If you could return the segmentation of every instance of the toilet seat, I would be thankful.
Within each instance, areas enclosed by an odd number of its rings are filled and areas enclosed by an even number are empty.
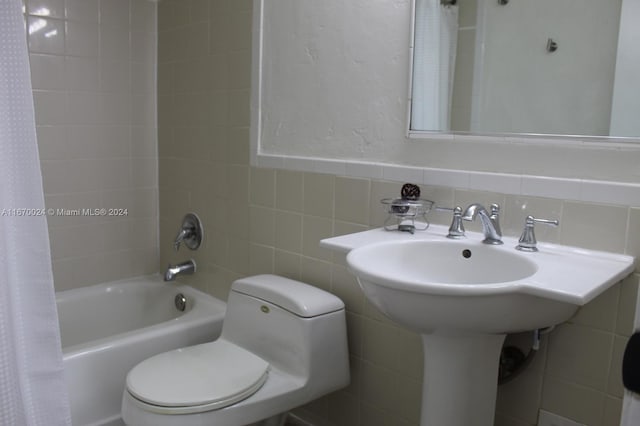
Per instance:
[[[126,383],[128,392],[139,402],[145,405],[146,409],[161,414],[188,414],[220,409],[247,398],[260,389],[267,379],[269,364],[258,356],[230,342],[221,339],[213,342],[170,351],[152,357],[140,363],[129,372]]]

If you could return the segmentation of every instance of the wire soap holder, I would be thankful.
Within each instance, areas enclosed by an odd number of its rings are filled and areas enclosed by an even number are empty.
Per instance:
[[[428,229],[429,223],[426,216],[433,206],[433,201],[420,198],[420,188],[416,185],[410,184],[406,184],[402,186],[401,198],[382,198],[381,202],[387,211],[388,215],[384,223],[384,229],[388,231],[398,231],[409,232],[413,234],[416,230],[421,231]]]

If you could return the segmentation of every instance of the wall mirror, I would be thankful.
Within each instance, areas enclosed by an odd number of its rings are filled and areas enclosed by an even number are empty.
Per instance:
[[[467,132],[478,134],[535,134],[640,137],[640,25],[640,0],[414,0],[413,40],[410,131]]]

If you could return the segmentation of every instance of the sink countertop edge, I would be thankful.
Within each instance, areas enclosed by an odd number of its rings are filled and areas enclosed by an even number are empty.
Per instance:
[[[548,253],[560,255],[566,253],[575,256],[590,256],[597,255],[599,260],[614,268],[613,275],[597,288],[592,288],[581,291],[569,291],[569,287],[559,288],[553,288],[539,279],[544,277],[549,273],[539,274],[520,280],[511,282],[485,286],[485,294],[495,294],[507,284],[513,285],[513,293],[523,293],[578,305],[584,305],[633,272],[634,268],[634,258],[627,255],[581,248],[565,246],[547,243],[539,243],[540,253],[520,253],[524,256],[544,255]],[[427,231],[417,232],[413,234],[387,231],[381,228],[324,239],[320,241],[320,246],[332,250],[346,254],[357,248],[378,243],[397,241],[453,241],[446,238],[447,228],[441,225],[431,225]],[[462,240],[452,240],[478,244],[482,238],[481,233],[467,232],[469,238]],[[517,240],[511,237],[505,237],[505,246],[495,246],[501,249],[508,248],[512,244],[514,252]],[[446,292],[443,294],[455,294],[455,292]],[[482,292],[478,291],[477,295],[481,296]]]

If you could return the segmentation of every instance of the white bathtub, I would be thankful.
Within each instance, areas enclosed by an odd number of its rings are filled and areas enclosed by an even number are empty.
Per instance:
[[[163,282],[159,276],[147,276],[60,292],[56,294],[61,334],[65,372],[71,404],[73,426],[121,424],[120,417],[121,398],[127,372],[139,362],[155,354],[176,348],[214,340],[220,335],[226,307],[225,303],[190,287]],[[180,292],[188,299],[184,313],[175,308],[174,297]]]

